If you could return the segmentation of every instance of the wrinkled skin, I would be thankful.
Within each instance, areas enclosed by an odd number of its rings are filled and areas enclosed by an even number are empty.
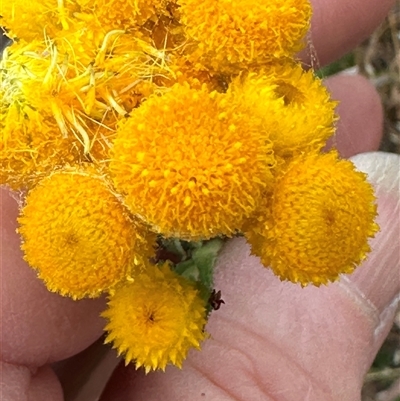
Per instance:
[[[210,317],[208,330],[213,337],[204,344],[203,352],[191,352],[182,372],[172,367],[165,372],[145,376],[131,367],[117,367],[100,401],[213,400],[262,400],[359,401],[363,377],[390,328],[398,300],[400,267],[398,241],[400,234],[399,209],[398,174],[399,156],[372,153],[354,157],[356,164],[370,175],[370,180],[377,188],[380,232],[371,243],[373,250],[368,260],[351,275],[334,284],[320,288],[308,287],[304,289],[289,283],[282,283],[267,269],[262,268],[257,258],[249,256],[249,248],[243,239],[234,239],[227,244],[219,258],[217,269],[216,288],[221,290],[225,304]],[[105,305],[103,299],[76,302],[48,292],[23,260],[15,230],[18,205],[4,188],[1,192],[1,304],[2,312],[0,392],[4,401],[61,401],[63,397],[59,381],[49,364],[73,356],[87,347],[101,335],[104,323],[98,315]],[[337,58],[360,42],[380,23],[394,2],[390,0],[314,0],[314,14],[311,38],[321,66]],[[335,99],[341,100],[339,111],[341,118],[334,142],[345,157],[377,150],[382,133],[382,111],[378,97],[373,88],[365,79],[355,76],[336,76],[326,81]],[[304,52],[303,59],[308,62],[308,54]]]

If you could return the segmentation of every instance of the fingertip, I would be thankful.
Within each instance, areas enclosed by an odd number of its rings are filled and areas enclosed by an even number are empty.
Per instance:
[[[47,366],[32,370],[25,366],[16,365],[0,362],[1,375],[0,380],[1,399],[5,401],[63,401],[63,393],[61,385],[52,369]]]
[[[325,65],[339,58],[354,48],[366,38],[375,30],[383,20],[395,2],[394,0],[337,0],[333,1],[329,0],[311,0],[313,8],[313,15],[311,23],[311,40],[312,50],[315,50],[318,61],[321,65]],[[308,62],[316,56],[306,49],[302,54],[302,58]]]

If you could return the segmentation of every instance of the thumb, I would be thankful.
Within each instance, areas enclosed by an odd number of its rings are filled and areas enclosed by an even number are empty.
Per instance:
[[[355,156],[351,159],[358,169],[367,173],[369,180],[374,186],[378,201],[378,222],[381,228],[380,232],[371,243],[373,250],[366,263],[366,268],[359,268],[350,276],[344,276],[342,280],[343,285],[351,287],[361,297],[366,299],[380,311],[390,310],[390,305],[395,309],[399,301],[400,281],[400,200],[400,155],[378,152],[372,152]]]
[[[352,159],[358,168],[367,172],[378,196],[378,220],[381,230],[371,243],[373,251],[368,259],[352,276],[342,277],[339,282],[321,288],[309,287],[303,288],[288,282],[282,282],[261,266],[257,258],[249,255],[250,250],[244,239],[234,239],[227,244],[219,259],[216,278],[216,288],[221,289],[226,305],[212,315],[207,328],[213,338],[206,341],[201,352],[192,352],[181,371],[170,366],[165,373],[159,372],[146,376],[131,367],[117,369],[103,396],[102,401],[137,400],[169,400],[296,400],[359,400],[363,378],[391,326],[398,299],[399,284],[399,249],[398,244],[400,227],[399,216],[399,176],[400,156],[376,152],[357,156]]]

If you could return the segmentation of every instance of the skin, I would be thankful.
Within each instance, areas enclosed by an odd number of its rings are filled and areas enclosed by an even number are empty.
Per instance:
[[[370,172],[377,189],[380,232],[371,243],[373,250],[368,260],[351,275],[334,284],[320,288],[308,287],[304,289],[289,283],[282,283],[267,269],[262,268],[257,258],[249,256],[249,248],[241,238],[230,241],[219,257],[215,288],[221,289],[226,305],[212,315],[207,327],[213,338],[204,343],[202,352],[191,352],[182,372],[170,367],[166,373],[156,373],[145,376],[133,368],[117,368],[100,401],[139,400],[181,400],[266,400],[350,401],[359,400],[363,377],[391,326],[400,288],[398,273],[400,265],[398,252],[399,222],[392,216],[399,204],[399,194],[392,182],[385,181],[384,172],[389,161],[381,155],[370,155],[357,161]],[[19,238],[15,232],[19,205],[6,189],[1,189],[1,205],[1,352],[0,394],[5,401],[59,401],[63,399],[60,383],[48,364],[73,356],[86,348],[101,335],[104,323],[98,315],[105,305],[104,299],[73,301],[48,292],[32,270],[22,259]],[[320,64],[324,65],[345,53],[365,38],[382,20],[394,2],[387,0],[315,0],[311,38]],[[377,149],[382,133],[382,111],[378,96],[372,86],[362,77],[337,76],[326,81],[334,97],[342,102],[339,107],[341,118],[334,141],[343,155],[347,157]],[[306,50],[302,56],[305,63],[310,63]]]

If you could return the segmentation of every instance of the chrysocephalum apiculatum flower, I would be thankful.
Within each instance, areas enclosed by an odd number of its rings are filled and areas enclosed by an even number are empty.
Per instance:
[[[250,65],[263,63],[270,58],[292,56],[303,47],[302,40],[309,28],[311,13],[311,6],[309,0],[274,0],[270,1],[256,0],[218,0],[205,0],[201,2],[194,0],[178,0],[180,20],[188,37],[189,47],[192,40],[196,44],[190,57],[217,71],[235,71],[246,70]]]
[[[68,164],[85,160],[84,148],[89,154],[93,144],[93,137],[85,125],[80,115],[73,115],[74,106],[80,106],[72,88],[60,88],[62,79],[57,71],[51,74],[50,68],[54,60],[48,48],[38,41],[27,44],[22,42],[12,46],[0,62],[0,91],[2,98],[0,113],[0,129],[1,133],[0,146],[0,161],[1,183],[5,183],[16,189],[32,186],[46,174],[61,166]],[[75,131],[69,130],[63,112],[67,112],[72,122],[76,120],[76,125],[80,129]],[[56,88],[63,94],[58,98]],[[107,130],[102,138],[96,140],[103,140],[106,136]],[[90,122],[95,131],[94,124]]]
[[[269,139],[258,129],[259,124],[253,121],[252,117],[235,109],[223,93],[209,92],[205,86],[198,90],[186,85],[176,84],[164,96],[153,96],[132,112],[131,117],[118,128],[111,159],[110,168],[116,188],[124,195],[127,206],[158,232],[168,237],[177,237],[188,240],[207,239],[220,235],[233,235],[240,227],[243,220],[250,216],[259,203],[263,190],[272,184],[271,170],[274,160]]]
[[[1,152],[0,159],[1,182],[18,189],[26,186],[30,187],[40,179],[42,175],[67,164],[80,163],[86,161],[100,162],[108,157],[108,150],[112,144],[116,124],[120,116],[124,116],[140,103],[146,96],[153,92],[152,76],[162,69],[155,56],[151,61],[148,54],[155,50],[144,42],[119,32],[113,32],[106,35],[100,43],[100,49],[95,48],[95,40],[92,44],[93,63],[89,63],[90,59],[85,60],[70,52],[71,41],[80,37],[58,38],[58,45],[35,40],[28,44],[22,41],[7,49],[0,63],[0,92],[2,96],[0,115],[1,138],[0,143]],[[113,52],[113,57],[109,57],[109,52]]]
[[[370,249],[368,239],[373,236],[379,228],[374,221],[376,214],[376,204],[372,187],[366,180],[366,175],[357,171],[350,161],[339,159],[336,151],[325,154],[309,153],[294,158],[284,170],[278,175],[271,198],[263,203],[266,209],[261,208],[253,221],[255,225],[248,228],[248,239],[254,245],[253,250],[261,259],[265,266],[269,265],[280,278],[306,285],[312,283],[317,286],[338,279],[340,273],[351,273],[354,269],[366,256]]]
[[[20,103],[6,104],[2,103],[0,107],[0,184],[6,184],[17,190],[33,186],[44,176],[51,173],[56,167],[71,163],[80,159],[79,148],[72,137],[64,137],[60,134],[59,127],[52,115],[45,111],[40,112]]]
[[[80,127],[87,119],[102,120],[106,111],[111,108],[124,117],[132,108],[124,109],[123,104],[129,104],[129,97],[139,97],[144,82],[151,82],[153,76],[166,71],[160,66],[161,60],[157,59],[157,51],[145,42],[126,34],[122,31],[113,31],[105,34],[101,41],[83,37],[78,32],[76,36],[71,34],[69,38],[63,37],[54,42],[37,40],[28,44],[24,42],[18,43],[7,49],[1,62],[3,80],[1,86],[6,101],[15,100],[15,93],[19,95],[18,103],[24,103],[40,111],[44,109],[51,111],[60,127],[61,134],[67,136],[69,126],[82,136]],[[85,54],[90,54],[89,48],[95,49],[86,60],[83,55],[74,53],[70,49],[85,45],[81,50]],[[145,95],[151,94],[146,90]]]
[[[2,25],[6,28],[10,37],[30,41],[40,38],[44,35],[54,38],[62,31],[67,32],[76,30],[76,26],[82,22],[86,24],[87,31],[95,34],[100,30],[106,32],[116,29],[121,29],[131,31],[137,29],[151,19],[156,23],[158,15],[169,14],[167,7],[175,2],[174,0],[131,0],[127,1],[115,0],[110,1],[100,0],[91,1],[85,0],[72,1],[68,0],[33,0],[29,2],[22,0],[2,1],[1,8]]]
[[[143,234],[136,231],[144,229],[135,226],[120,201],[101,177],[87,171],[71,169],[55,172],[46,178],[30,191],[18,220],[20,224],[19,231],[23,239],[22,247],[27,262],[34,268],[49,290],[78,299],[85,297],[96,297],[132,272],[132,265],[135,260],[138,265],[142,263],[141,253]]]
[[[232,83],[229,89],[234,99],[239,99],[238,108],[245,107],[252,113],[259,115],[262,119],[262,129],[267,130],[273,143],[274,153],[279,156],[289,159],[292,155],[312,150],[320,150],[326,143],[327,139],[334,134],[337,117],[335,113],[337,102],[332,100],[327,90],[320,79],[316,77],[313,71],[304,71],[300,65],[286,60],[265,66],[261,72],[248,73],[243,77],[236,78]]]
[[[167,263],[159,266],[148,264],[144,270],[132,280],[128,280],[122,283],[113,290],[109,296],[108,308],[101,314],[109,321],[105,329],[108,333],[106,342],[113,342],[113,346],[120,353],[124,354],[126,365],[133,360],[137,367],[143,366],[147,372],[157,369],[165,370],[168,362],[180,367],[190,348],[200,349],[200,343],[206,336],[204,329],[206,322],[206,311],[205,302],[200,296],[195,284],[187,279],[173,272]]]

